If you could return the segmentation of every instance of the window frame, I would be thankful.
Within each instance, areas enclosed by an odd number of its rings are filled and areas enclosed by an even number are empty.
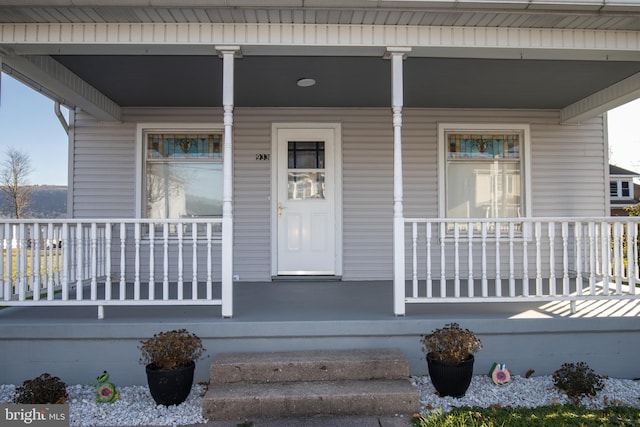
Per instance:
[[[146,154],[146,135],[150,133],[220,133],[222,136],[221,153],[221,157],[215,161],[224,164],[226,154],[224,151],[224,124],[210,125],[199,123],[137,123],[136,130],[136,200],[135,217],[141,219],[154,219],[146,217],[146,193],[145,195],[147,161]]]
[[[530,127],[528,124],[516,123],[466,123],[438,123],[438,135],[437,139],[438,149],[438,213],[440,218],[447,218],[447,191],[448,145],[445,137],[447,133],[452,132],[477,133],[480,134],[512,132],[516,132],[522,135],[520,152],[521,156],[520,161],[520,168],[522,199],[522,215],[520,218],[532,218],[530,162],[531,156]]]
[[[619,201],[621,200],[626,201],[635,199],[634,190],[633,179],[616,178],[612,178],[610,181],[610,186],[615,183],[616,187],[616,195],[612,195],[610,190],[610,199]],[[627,190],[629,194],[627,197],[623,193],[623,183],[627,183],[628,186]]]

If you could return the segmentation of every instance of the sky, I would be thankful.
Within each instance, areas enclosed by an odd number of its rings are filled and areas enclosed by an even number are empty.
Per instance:
[[[6,74],[2,74],[0,85],[0,161],[4,160],[6,151],[10,148],[16,148],[25,152],[30,156],[33,171],[29,177],[29,183],[37,185],[67,185],[68,173],[68,138],[54,111],[54,104],[52,100],[24,85]],[[640,173],[640,99],[612,110],[608,113],[609,127],[610,163]],[[68,119],[68,113],[63,107],[62,112]]]
[[[31,160],[32,173],[28,177],[29,184],[48,185],[67,185],[68,175],[68,137],[54,112],[54,102],[50,99],[3,73],[0,82],[0,162],[5,161],[7,149],[14,148],[20,150],[28,154]],[[68,112],[62,107],[63,114],[68,118]]]

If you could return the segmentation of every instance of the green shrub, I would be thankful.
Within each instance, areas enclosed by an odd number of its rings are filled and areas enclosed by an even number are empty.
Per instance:
[[[68,397],[65,383],[58,378],[47,373],[44,373],[35,379],[24,381],[22,386],[16,387],[16,395],[13,400],[14,403],[23,404],[57,404],[64,403]]]
[[[559,369],[553,373],[553,379],[554,385],[565,392],[569,398],[576,402],[584,396],[594,396],[605,387],[601,377],[597,374],[584,362],[580,362],[576,364],[572,363],[566,363]]]

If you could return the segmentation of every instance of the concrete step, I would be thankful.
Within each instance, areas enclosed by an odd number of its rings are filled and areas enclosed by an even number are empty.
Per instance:
[[[402,352],[396,349],[374,349],[370,350],[337,350],[258,353],[219,353],[214,357],[210,372],[210,384],[239,383],[262,383],[308,381],[368,380],[372,379],[405,379],[409,377],[409,364]]]
[[[417,390],[413,387],[408,379],[395,379],[391,380],[379,379],[377,380],[358,380],[287,382],[263,384],[249,383],[211,384],[203,400],[203,416],[210,420],[244,420],[254,418],[302,417],[321,416],[369,415],[412,414],[419,410],[419,398]]]

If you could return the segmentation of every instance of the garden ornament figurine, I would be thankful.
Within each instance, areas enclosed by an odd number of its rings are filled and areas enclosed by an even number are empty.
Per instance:
[[[109,375],[106,370],[102,374],[97,377],[98,384],[96,386],[96,402],[101,403],[112,403],[119,399],[119,393],[115,385],[108,381]]]
[[[493,363],[489,372],[489,376],[493,381],[497,385],[503,385],[509,383],[511,379],[510,373],[506,367],[506,365],[502,363]]]

